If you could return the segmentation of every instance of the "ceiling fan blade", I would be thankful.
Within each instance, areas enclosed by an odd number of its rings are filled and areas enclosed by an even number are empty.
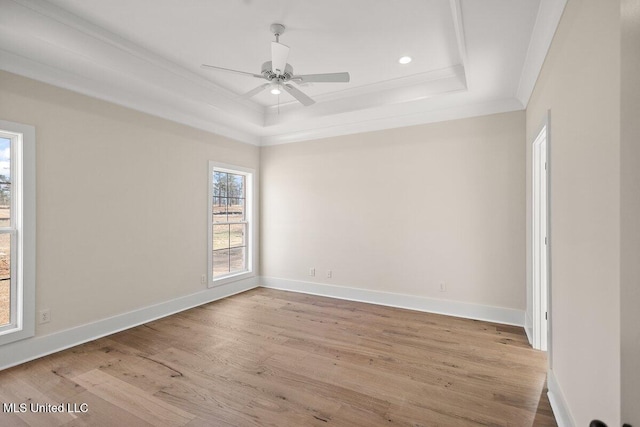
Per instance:
[[[339,73],[311,74],[305,75],[300,75],[292,76],[291,80],[299,81],[304,83],[313,82],[350,82],[350,76],[348,72],[341,72]]]
[[[301,91],[290,84],[282,84],[283,89],[289,93],[301,103],[305,106],[310,106],[316,102]]]
[[[272,71],[277,75],[282,75],[284,74],[288,56],[290,48],[288,46],[281,44],[277,42],[271,42],[272,62]]]
[[[259,74],[256,74],[248,72],[230,69],[222,67],[215,66],[211,65],[203,64],[202,63],[201,68],[209,68],[219,70],[240,74],[251,76],[258,78],[264,78],[264,76]]]
[[[264,90],[271,85],[270,83],[266,83],[262,85],[261,85],[242,95],[238,98],[246,99],[250,98],[256,95]]]

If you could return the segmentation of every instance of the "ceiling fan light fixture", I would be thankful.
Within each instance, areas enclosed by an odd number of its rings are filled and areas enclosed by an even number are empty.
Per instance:
[[[270,93],[274,95],[278,95],[281,94],[281,89],[280,91],[279,87],[275,87],[271,89]]]
[[[409,64],[412,60],[413,59],[409,56],[401,56],[403,57],[399,58],[398,62],[403,65]]]

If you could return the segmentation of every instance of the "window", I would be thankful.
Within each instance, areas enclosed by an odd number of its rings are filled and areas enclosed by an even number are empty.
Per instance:
[[[248,276],[253,271],[251,251],[252,247],[252,210],[253,170],[210,162],[209,173],[209,286],[222,284]]]
[[[0,345],[34,335],[35,317],[34,308],[35,296],[35,131],[33,127],[0,120]]]

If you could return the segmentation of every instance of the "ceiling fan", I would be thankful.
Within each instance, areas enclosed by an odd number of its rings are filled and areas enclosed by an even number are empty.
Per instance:
[[[290,83],[307,83],[312,82],[316,83],[331,82],[349,82],[350,77],[348,72],[300,75],[294,75],[292,66],[286,62],[287,60],[290,48],[283,44],[279,43],[279,37],[284,33],[285,27],[281,24],[275,23],[270,26],[271,32],[275,35],[276,39],[271,45],[271,61],[264,62],[262,66],[261,74],[256,74],[248,72],[235,70],[212,65],[202,64],[201,67],[214,69],[241,74],[269,81],[240,96],[246,99],[256,95],[269,87],[272,87],[272,93],[279,94],[281,89],[287,92],[305,106],[310,106],[316,102]]]

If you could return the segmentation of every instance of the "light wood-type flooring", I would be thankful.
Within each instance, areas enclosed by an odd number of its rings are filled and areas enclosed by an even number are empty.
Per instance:
[[[1,426],[185,426],[548,426],[556,425],[545,393],[546,354],[530,349],[522,328],[321,297],[260,288],[214,302],[0,372],[0,401],[4,403],[75,404],[77,409],[85,402],[87,413],[0,413]]]

